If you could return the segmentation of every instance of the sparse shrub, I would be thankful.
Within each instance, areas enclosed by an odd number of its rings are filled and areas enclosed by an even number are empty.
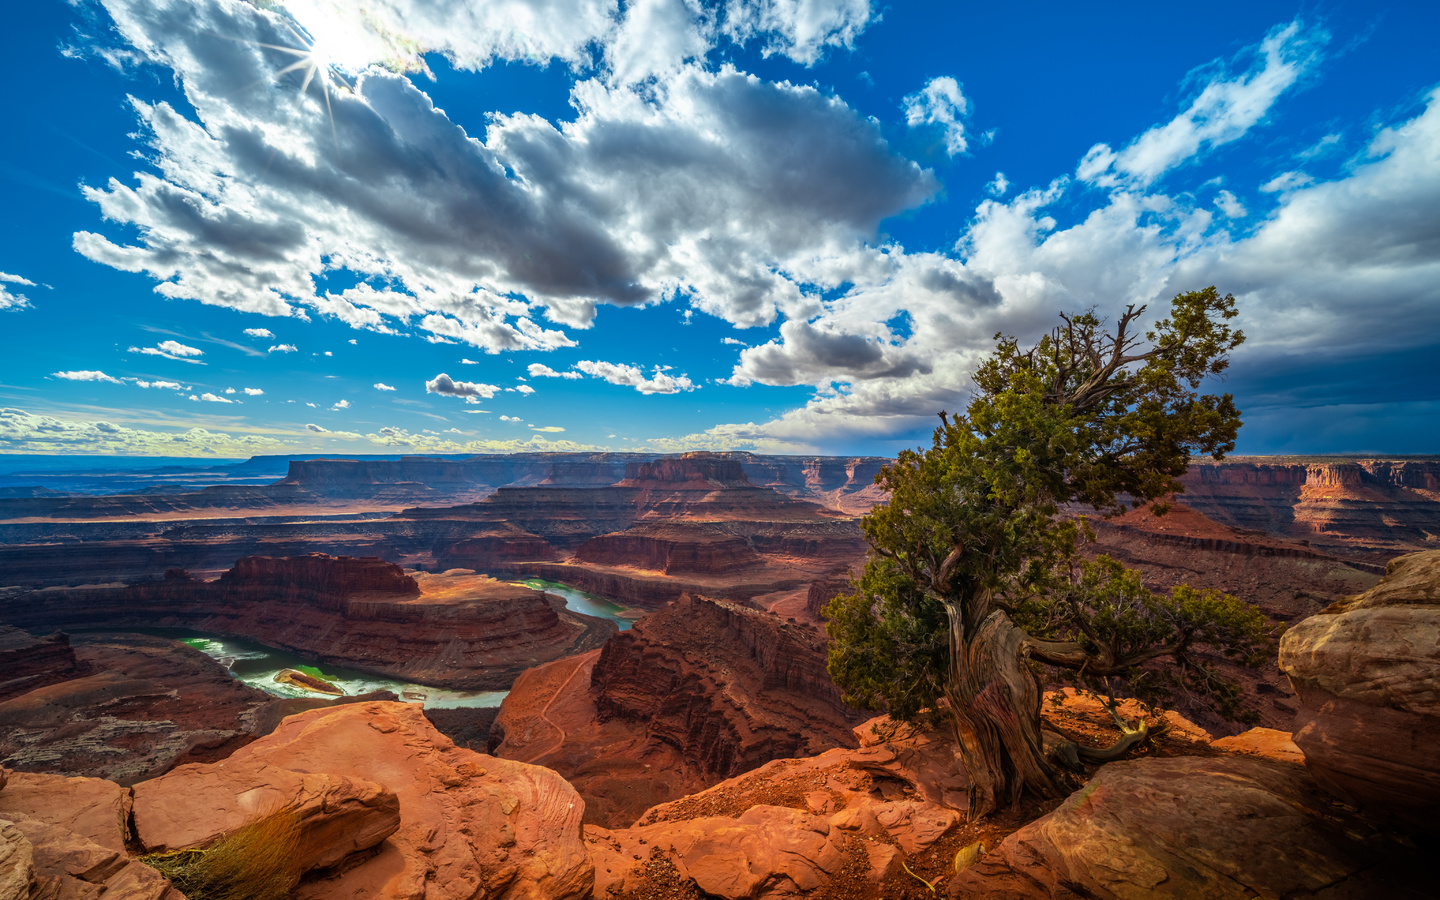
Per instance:
[[[285,900],[298,883],[300,875],[296,854],[300,831],[298,815],[291,809],[281,809],[256,819],[205,847],[163,852],[141,857],[141,861],[164,874],[190,900]]]

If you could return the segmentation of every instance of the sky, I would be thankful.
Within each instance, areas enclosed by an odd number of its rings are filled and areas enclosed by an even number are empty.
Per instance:
[[[694,449],[885,455],[927,442],[939,411],[964,408],[971,373],[1001,332],[1032,341],[1067,313],[1091,308],[1112,319],[1133,303],[1159,318],[1175,294],[1212,285],[1236,296],[1246,340],[1216,391],[1233,392],[1244,417],[1237,453],[1440,453],[1440,4],[1429,2],[1008,3],[873,3],[868,0],[365,0],[43,0],[7,11],[0,104],[0,453],[174,456]]]

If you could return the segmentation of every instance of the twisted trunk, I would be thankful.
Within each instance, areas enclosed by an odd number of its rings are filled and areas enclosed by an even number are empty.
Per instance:
[[[1024,656],[1025,633],[1013,624],[1005,611],[991,610],[974,624],[967,624],[961,602],[946,602],[950,631],[950,676],[946,694],[954,731],[970,781],[969,817],[972,822],[996,809],[999,805],[1012,803],[1027,789],[1047,798],[1061,795],[1060,779],[1054,767],[1046,760],[1040,729],[1041,689]]]

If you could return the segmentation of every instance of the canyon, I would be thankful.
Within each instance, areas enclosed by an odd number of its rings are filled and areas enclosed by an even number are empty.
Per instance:
[[[1327,672],[1371,665],[1359,648],[1313,662],[1299,649],[1257,671],[1235,669],[1255,702],[1261,728],[1249,731],[1179,704],[1162,739],[1140,758],[1089,772],[1099,805],[1033,804],[986,823],[964,822],[966,786],[949,737],[907,729],[846,706],[827,674],[823,609],[865,558],[859,516],[882,498],[871,481],[885,460],[710,454],[536,454],[512,457],[289,460],[279,481],[164,494],[65,495],[8,488],[0,512],[0,765],[0,818],[19,823],[7,847],[29,842],[37,885],[57,835],[30,807],[7,812],[5,793],[28,797],[61,775],[101,776],[178,823],[196,786],[243,795],[258,765],[306,775],[270,784],[301,807],[344,795],[360,838],[314,861],[298,896],[449,896],[436,877],[486,884],[487,896],[930,897],[920,882],[941,877],[953,896],[1052,896],[1034,885],[1080,884],[1092,896],[1121,896],[1141,885],[1088,869],[1068,848],[1096,836],[1097,816],[1123,824],[1106,853],[1183,885],[1218,878],[1208,857],[1167,856],[1147,843],[1147,829],[1204,846],[1266,846],[1282,860],[1329,853],[1330,868],[1255,889],[1309,897],[1342,882],[1399,897],[1421,896],[1389,826],[1349,819],[1344,803],[1389,817],[1400,782],[1434,780],[1426,758],[1365,745],[1358,704],[1377,704],[1361,673],[1352,687]],[[1392,556],[1433,547],[1440,532],[1440,462],[1433,460],[1234,460],[1196,463],[1164,516],[1144,509],[1093,522],[1092,554],[1106,553],[1139,570],[1153,591],[1183,582],[1237,594],[1301,636],[1321,620],[1390,622],[1433,600],[1434,567],[1390,572],[1388,600],[1336,605],[1375,588]],[[447,688],[510,690],[499,710],[426,709],[389,695],[282,700],[237,682],[216,660],[166,638],[123,631],[159,626],[246,637],[321,661]],[[1252,824],[1226,839],[1229,817],[1130,820],[1116,811],[1141,796],[1203,797],[1215,782],[1231,783],[1260,818],[1290,808],[1298,825],[1285,835]],[[1103,746],[1114,726],[1072,693],[1058,692],[1045,717],[1059,732]],[[562,583],[628,606],[634,628],[579,613],[528,578]],[[1435,734],[1430,706],[1411,700],[1383,721],[1398,749]],[[1413,828],[1435,804],[1430,793],[1409,797],[1396,827]],[[162,848],[204,841],[206,834],[164,840],[150,824],[130,841]],[[543,865],[529,858],[543,829],[562,837]],[[353,739],[382,748],[365,760],[339,749]],[[434,837],[439,821],[467,822],[460,836]],[[1434,661],[1419,660],[1412,676],[1425,684]]]

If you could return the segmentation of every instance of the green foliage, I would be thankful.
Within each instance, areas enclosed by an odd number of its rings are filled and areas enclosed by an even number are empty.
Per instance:
[[[284,900],[290,896],[300,877],[295,856],[300,834],[299,819],[292,810],[282,809],[251,822],[205,847],[159,853],[141,857],[142,862],[161,872],[190,900]]]
[[[1093,310],[1070,317],[1029,350],[999,334],[995,351],[973,376],[976,392],[964,415],[942,415],[928,451],[903,451],[875,480],[889,492],[889,504],[871,511],[862,526],[872,551],[863,573],[826,607],[831,638],[830,672],[849,702],[909,721],[937,708],[963,648],[954,646],[998,609],[1029,634],[1029,658],[1078,673],[1081,681],[1122,677],[1157,701],[1180,691],[1207,698],[1225,715],[1239,715],[1238,689],[1217,675],[1207,653],[1253,661],[1266,645],[1263,617],[1231,596],[1179,587],[1166,598],[1146,592],[1137,575],[1109,559],[1082,565],[1075,550],[1089,529],[1061,513],[1072,503],[1113,514],[1175,493],[1192,455],[1222,456],[1233,448],[1241,417],[1230,395],[1201,395],[1201,382],[1226,370],[1229,352],[1245,339],[1227,323],[1236,315],[1234,298],[1210,288],[1175,296],[1169,314],[1141,339],[1130,330],[1145,308],[1129,308],[1111,332]]]

